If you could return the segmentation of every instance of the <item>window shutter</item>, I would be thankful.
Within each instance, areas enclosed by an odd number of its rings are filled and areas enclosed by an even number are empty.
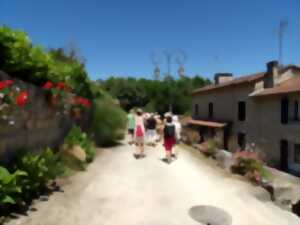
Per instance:
[[[288,98],[286,98],[286,97],[282,99],[281,102],[281,123],[283,124],[287,124],[288,122],[289,107],[289,103]]]

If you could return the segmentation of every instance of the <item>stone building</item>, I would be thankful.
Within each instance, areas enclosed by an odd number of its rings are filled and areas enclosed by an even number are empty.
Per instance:
[[[283,67],[279,67],[277,60],[267,63],[267,71],[233,79],[232,74],[215,74],[215,84],[204,87],[193,92],[193,114],[188,123],[198,127],[202,142],[213,136],[221,140],[224,149],[231,151],[238,149],[244,149],[255,144],[255,148],[264,152],[269,165],[274,166],[286,171],[293,172],[300,172],[300,114],[299,110],[300,94],[300,67],[294,65],[290,65]]]

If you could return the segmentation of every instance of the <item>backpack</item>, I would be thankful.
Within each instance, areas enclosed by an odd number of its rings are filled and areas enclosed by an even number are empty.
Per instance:
[[[175,127],[172,123],[172,125],[166,125],[164,129],[164,136],[167,137],[175,137]]]
[[[143,131],[141,125],[137,125],[136,130],[136,135],[137,137],[141,137],[144,136]]]

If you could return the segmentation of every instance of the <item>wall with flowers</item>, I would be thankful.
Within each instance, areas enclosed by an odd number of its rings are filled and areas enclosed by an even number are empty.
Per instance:
[[[41,86],[37,86],[11,77],[7,74],[0,71],[0,162],[4,163],[9,161],[17,153],[21,151],[37,151],[46,147],[57,147],[62,144],[65,136],[68,132],[75,124],[81,126],[84,130],[88,127],[91,111],[91,104],[89,100],[80,96],[76,96],[72,91],[72,89],[62,82],[55,83],[48,81]]]

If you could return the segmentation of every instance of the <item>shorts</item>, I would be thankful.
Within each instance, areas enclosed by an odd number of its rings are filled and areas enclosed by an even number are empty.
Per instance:
[[[154,129],[148,129],[146,133],[147,137],[147,141],[152,142],[154,142],[156,137],[156,130]]]
[[[129,134],[133,135],[134,133],[134,129],[128,129],[128,134]]]
[[[172,151],[173,145],[174,145],[176,141],[175,138],[171,137],[166,137],[168,138],[164,138],[164,146],[166,151]]]
[[[135,137],[135,143],[138,144],[144,144],[144,136],[140,136],[142,137]]]

